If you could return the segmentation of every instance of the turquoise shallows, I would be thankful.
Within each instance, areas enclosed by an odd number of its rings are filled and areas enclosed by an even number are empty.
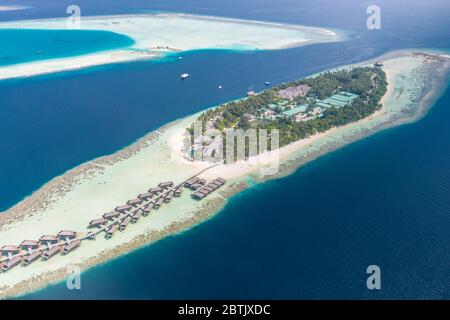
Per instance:
[[[0,66],[11,65],[40,60],[68,57],[121,48],[125,48],[134,44],[134,40],[124,35],[108,31],[88,30],[54,30],[32,29],[0,29]]]

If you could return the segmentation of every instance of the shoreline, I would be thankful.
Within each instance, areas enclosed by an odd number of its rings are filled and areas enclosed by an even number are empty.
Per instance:
[[[83,270],[106,262],[113,258],[127,254],[133,250],[152,243],[166,236],[183,232],[214,216],[226,203],[228,198],[250,186],[245,181],[247,177],[258,183],[288,175],[306,163],[350,143],[391,127],[417,120],[424,116],[448,85],[450,62],[445,59],[445,67],[436,72],[437,62],[428,64],[421,61],[413,70],[419,71],[423,74],[425,82],[432,80],[428,88],[424,88],[417,105],[412,101],[400,110],[394,109],[394,104],[399,98],[395,95],[398,83],[392,83],[398,75],[393,70],[389,70],[388,91],[383,99],[386,104],[379,112],[367,118],[343,127],[335,128],[323,133],[299,141],[295,147],[289,145],[282,148],[291,147],[286,153],[279,174],[264,179],[254,173],[258,168],[253,166],[250,171],[235,169],[230,171],[239,172],[238,177],[232,177],[229,185],[217,192],[218,196],[208,198],[198,206],[189,209],[195,212],[191,215],[181,216],[157,228],[135,236],[128,241],[119,242],[111,249],[101,251],[79,263],[76,258],[72,259]],[[109,171],[108,167],[114,167],[127,159],[131,161],[145,150],[158,143],[165,144],[169,151],[174,147],[163,137],[173,138],[175,128],[182,128],[185,122],[191,121],[196,115],[174,121],[155,131],[115,154],[92,160],[52,180],[32,195],[17,205],[0,215],[0,229],[7,231],[19,224],[26,224],[25,219],[44,215],[44,211],[58,205],[58,202],[76,189],[82,181],[93,180]],[[22,295],[63,279],[67,274],[66,267],[39,273],[23,281],[16,280],[13,286],[7,287],[0,285],[0,297]],[[388,53],[378,58],[401,59],[392,65],[406,67],[402,59],[411,59],[411,54],[414,50],[400,51]],[[25,268],[16,268],[5,274],[0,274],[0,279],[15,272],[26,271],[34,267],[31,265]],[[64,266],[71,265],[70,261],[64,261]],[[71,254],[62,259],[71,260]],[[359,64],[369,64],[373,59]],[[171,161],[178,160],[169,155]],[[193,167],[194,172],[199,168]],[[36,209],[40,213],[33,213]],[[9,225],[10,229],[4,228]],[[53,215],[51,211],[47,214]]]
[[[135,41],[132,46],[68,57],[32,61],[19,64],[4,66],[0,67],[0,80],[26,77],[87,68],[104,65],[154,59],[164,54],[206,49],[231,50],[276,50],[326,42],[341,41],[345,40],[345,33],[337,30],[299,25],[221,17],[178,13],[161,13],[157,14],[114,15],[104,16],[91,16],[81,17],[79,30],[95,30],[112,32],[126,36]],[[0,22],[0,29],[7,28],[26,30],[31,29],[58,30],[67,29],[67,18],[54,18],[50,19],[42,19]]]

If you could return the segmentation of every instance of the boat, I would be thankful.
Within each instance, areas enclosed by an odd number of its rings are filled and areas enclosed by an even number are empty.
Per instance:
[[[267,86],[271,85],[270,84],[270,82],[266,81],[265,84]]]
[[[189,76],[189,74],[188,73],[184,73],[180,75],[180,77],[182,80],[188,78]]]
[[[184,58],[180,56],[180,57],[177,58],[180,60],[182,60]]]
[[[222,89],[222,85],[219,85],[218,88],[221,89]]]

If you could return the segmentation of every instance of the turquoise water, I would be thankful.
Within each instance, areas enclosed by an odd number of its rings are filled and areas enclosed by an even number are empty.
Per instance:
[[[247,298],[360,299],[449,298],[450,195],[450,90],[448,88],[426,117],[416,123],[391,129],[348,146],[314,161],[288,177],[256,186],[233,197],[222,211],[212,219],[181,234],[175,235],[82,273],[82,290],[67,290],[64,281],[23,297],[29,299],[70,299]],[[135,7],[171,10],[332,27],[357,31],[360,36],[347,42],[322,44],[280,51],[240,53],[208,50],[184,54],[181,61],[175,58],[115,65],[17,80],[0,82],[0,117],[3,121],[0,141],[0,210],[7,209],[51,179],[84,162],[116,151],[168,122],[244,95],[252,83],[256,91],[265,88],[264,82],[269,81],[274,85],[338,66],[368,59],[390,50],[409,47],[450,48],[448,5],[439,5],[437,0],[429,0],[418,6],[408,2],[408,8],[391,0],[380,0],[383,28],[374,32],[365,30],[366,4],[356,5],[354,0],[322,0],[318,1],[286,0],[283,7],[276,1],[242,0],[233,5],[219,1],[137,0],[129,5],[112,0],[104,0],[102,4],[85,1],[83,8],[93,14],[133,12]],[[366,287],[366,267],[375,263],[381,267],[382,291],[369,291]],[[46,7],[36,6],[36,17],[61,14],[60,0],[47,0]],[[185,72],[192,74],[188,81],[180,81],[178,75]]]
[[[12,65],[22,63],[40,60],[75,56],[90,53],[128,47],[134,44],[133,40],[126,36],[112,32],[92,30],[55,30],[25,29],[0,29],[0,66]]]

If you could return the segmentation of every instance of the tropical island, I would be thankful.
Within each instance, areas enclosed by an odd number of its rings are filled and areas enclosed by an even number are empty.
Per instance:
[[[417,120],[424,115],[448,83],[450,66],[450,60],[447,54],[406,50],[388,53],[380,57],[274,87],[260,93],[249,92],[249,96],[172,122],[148,134],[138,141],[114,154],[91,160],[51,180],[34,193],[0,215],[0,246],[2,250],[2,268],[4,272],[0,274],[0,297],[21,295],[67,277],[74,266],[84,270],[170,235],[184,231],[210,218],[227,203],[228,198],[253,184],[286,175],[308,162],[335,149],[390,127]],[[253,164],[249,161],[222,164],[186,159],[186,154],[182,152],[187,128],[199,118],[212,129],[221,130],[229,126],[233,128],[280,128],[280,170],[272,176],[262,175],[260,171],[264,164]],[[208,195],[199,200],[191,191],[208,190]],[[374,66],[377,61],[382,61],[382,66]]]
[[[225,150],[228,130],[243,130],[254,129],[257,138],[261,129],[269,132],[273,129],[279,129],[279,147],[285,146],[301,139],[307,138],[315,134],[324,132],[332,128],[342,126],[365,118],[371,115],[382,107],[380,102],[387,89],[386,73],[381,68],[382,64],[378,62],[372,67],[357,67],[327,72],[311,77],[283,84],[257,94],[251,91],[246,98],[230,102],[202,113],[196,120],[202,123],[202,135],[214,129],[222,133],[224,154]],[[202,138],[202,144],[187,148],[186,152],[188,157],[194,160],[205,159],[217,150],[213,140]],[[193,145],[196,139],[194,135],[194,123],[188,128]],[[245,152],[245,158],[251,156],[248,143]],[[271,143],[266,148],[271,151]],[[257,153],[262,151],[257,147]]]

